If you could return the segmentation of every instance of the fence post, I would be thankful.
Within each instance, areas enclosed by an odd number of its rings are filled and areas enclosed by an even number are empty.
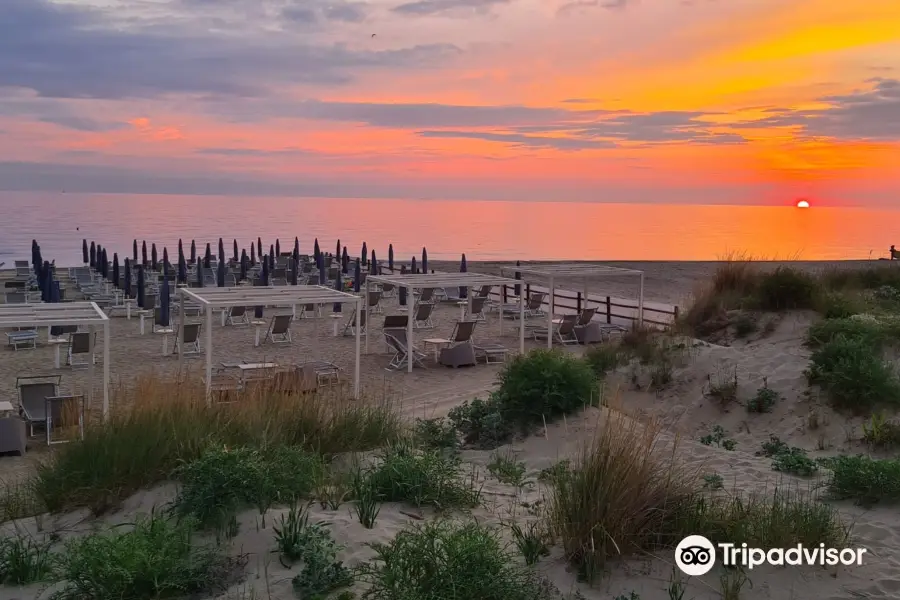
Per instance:
[[[611,308],[611,298],[610,296],[606,296],[606,312],[607,324],[611,324],[611,319],[612,315]]]
[[[530,283],[528,284],[526,284],[526,300],[529,301],[530,301],[530,293],[531,295],[530,287]]]
[[[507,303],[507,287],[505,284],[501,286],[501,289],[502,303],[505,304]]]
[[[580,313],[581,312],[582,302],[582,296],[581,292],[577,292],[576,301],[576,311]]]

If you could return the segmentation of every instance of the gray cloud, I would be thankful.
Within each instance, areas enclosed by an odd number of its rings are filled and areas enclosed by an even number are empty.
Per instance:
[[[511,0],[415,0],[415,1],[402,4],[390,9],[394,12],[410,15],[421,16],[455,13],[488,13],[495,5],[506,4]]]
[[[197,153],[203,155],[222,156],[245,157],[263,157],[286,156],[311,155],[318,153],[299,148],[290,148],[270,150],[247,148],[211,147],[197,150]]]
[[[608,148],[616,147],[616,143],[600,140],[592,140],[564,137],[537,136],[512,133],[479,132],[471,131],[426,131],[416,132],[419,136],[431,138],[455,138],[476,139],[494,142],[498,142],[517,147],[544,148],[551,148],[559,150],[578,150]]]
[[[74,116],[59,115],[57,116],[45,116],[40,118],[39,121],[58,125],[70,129],[87,132],[101,132],[117,130],[126,128],[127,124],[123,123],[109,122],[102,122],[89,118]]]
[[[0,21],[0,86],[32,89],[42,96],[78,98],[109,98],[144,97],[175,93],[253,96],[269,93],[268,87],[280,83],[342,84],[352,80],[356,69],[407,68],[430,66],[459,51],[451,46],[435,45],[378,51],[352,50],[340,45],[317,46],[297,41],[296,36],[269,32],[228,35],[197,27],[181,28],[178,18],[141,27],[142,21],[134,19],[123,24],[112,20],[117,13],[70,4],[56,4],[47,0],[3,0],[3,17]],[[337,18],[352,16],[344,8],[335,13]]]
[[[625,8],[630,4],[634,3],[634,0],[574,0],[574,1],[566,3],[559,7],[557,11],[557,16],[563,16],[586,9],[600,8],[610,10],[621,10]]]
[[[826,137],[856,140],[900,140],[900,79],[873,78],[868,81],[870,88],[849,94],[825,96],[817,100],[830,106],[826,108],[811,110],[769,110],[770,116],[757,120],[744,122],[734,125],[738,129],[752,129],[776,127],[789,127],[798,129],[801,134],[812,137]]]

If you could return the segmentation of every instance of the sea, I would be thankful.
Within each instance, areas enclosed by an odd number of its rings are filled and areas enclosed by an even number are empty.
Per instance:
[[[230,256],[235,239],[242,250],[261,237],[265,249],[280,239],[282,251],[292,250],[295,236],[303,253],[311,253],[316,238],[324,252],[335,248],[338,240],[357,256],[364,241],[383,260],[391,243],[397,260],[407,260],[425,247],[431,260],[459,260],[464,253],[469,261],[548,260],[710,261],[740,256],[763,260],[827,260],[887,258],[891,244],[900,244],[900,210],[826,207],[808,208],[761,206],[383,199],[367,199],[45,193],[0,192],[0,261],[10,267],[14,259],[29,259],[32,238],[39,242],[43,257],[65,267],[82,264],[82,240],[94,241],[123,258],[130,255],[134,239],[175,253],[181,239],[187,252],[193,239],[201,254],[208,241],[215,250],[221,237]]]

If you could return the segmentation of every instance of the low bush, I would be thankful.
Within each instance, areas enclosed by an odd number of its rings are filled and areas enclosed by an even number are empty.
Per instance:
[[[178,523],[166,520],[157,515],[136,519],[132,530],[116,529],[101,533],[94,533],[69,541],[59,559],[59,577],[65,584],[53,597],[57,600],[143,600],[149,598],[170,598],[214,591],[227,586],[235,570],[235,563],[214,546],[196,545],[192,538],[193,523],[185,521]]]
[[[362,596],[364,600],[508,600],[549,600],[554,597],[552,589],[541,581],[532,570],[519,565],[495,531],[475,523],[458,524],[445,521],[436,521],[402,531],[390,543],[371,545],[376,553],[375,560],[360,566],[361,579],[371,586]]]
[[[453,453],[458,453],[460,444],[457,429],[449,422],[443,418],[431,419],[419,419],[417,418],[414,425],[413,436],[415,440],[421,447],[430,449],[443,450]]]
[[[900,381],[892,367],[874,350],[869,340],[841,335],[837,336],[815,350],[811,358],[811,364],[806,373],[809,383],[820,385],[828,394],[831,401],[837,408],[860,412],[867,411],[881,404],[895,404],[900,402]]]
[[[475,398],[471,402],[465,401],[460,405],[451,409],[448,415],[450,422],[462,435],[465,443],[479,448],[493,448],[503,444],[510,440],[515,432],[512,424],[504,415],[500,399],[492,395],[486,400]]]
[[[279,448],[275,451],[266,451],[253,448],[235,448],[213,447],[194,460],[180,466],[175,472],[175,477],[182,485],[173,507],[179,517],[193,517],[201,527],[224,527],[234,514],[241,509],[250,506],[256,507],[262,515],[276,502],[287,503],[294,499],[308,496],[326,469],[321,457],[293,447]]]
[[[734,320],[735,336],[739,338],[744,338],[756,332],[759,327],[757,320],[752,314],[746,313],[742,313]]]
[[[863,455],[853,456],[844,455],[821,460],[823,464],[831,470],[827,485],[828,492],[836,499],[852,499],[860,504],[869,505],[881,501],[894,503],[900,501],[900,460],[894,459],[877,460]]]
[[[755,294],[759,307],[764,310],[775,311],[805,309],[812,309],[816,307],[817,300],[820,289],[819,283],[810,275],[790,267],[780,266],[772,272],[761,274]]]
[[[367,484],[372,486],[381,502],[407,502],[417,506],[432,506],[439,509],[462,508],[471,508],[477,505],[480,499],[480,490],[475,488],[474,474],[467,479],[462,472],[460,462],[456,459],[434,451],[417,449],[406,443],[395,443],[380,452],[377,462],[366,475]]]
[[[549,556],[550,552],[549,545],[549,535],[545,528],[544,522],[536,521],[532,521],[523,527],[517,523],[513,522],[508,525],[517,549],[524,559],[527,565],[533,565],[538,563],[541,558]]]
[[[45,540],[38,540],[27,534],[17,533],[18,534],[0,538],[0,584],[24,585],[46,580],[52,571],[52,555],[50,551],[50,542]]]
[[[274,527],[277,548],[282,558],[291,562],[302,561],[301,572],[292,579],[293,589],[305,600],[323,600],[336,590],[351,585],[353,581],[352,572],[336,557],[341,549],[334,540],[325,523],[310,523],[307,510],[294,503],[287,514],[282,517],[279,525]]]
[[[109,422],[88,427],[83,441],[72,442],[57,449],[50,460],[40,467],[35,484],[38,497],[50,512],[85,506],[100,513],[140,489],[167,479],[178,465],[198,458],[209,446],[210,440],[232,447],[294,446],[325,455],[342,452],[370,450],[400,436],[403,428],[400,418],[388,404],[353,400],[338,393],[297,397],[248,391],[238,402],[207,407],[204,388],[193,379],[166,381],[152,376],[136,379],[131,387],[114,390],[112,405],[127,407],[113,412]]]
[[[863,309],[858,301],[855,301],[846,295],[832,292],[829,292],[822,295],[819,301],[818,311],[828,320],[833,319],[845,319],[861,313]]]
[[[597,378],[601,379],[621,365],[627,360],[618,344],[606,343],[594,345],[588,348],[584,355],[584,359],[591,368]]]
[[[900,424],[894,421],[888,420],[883,413],[874,413],[867,422],[863,424],[863,440],[873,448],[888,448],[900,446]]]
[[[702,445],[711,446],[714,444],[718,447],[731,451],[736,448],[736,441],[730,438],[727,438],[725,430],[721,426],[717,425],[712,428],[711,433],[701,437],[699,440]]]
[[[781,398],[780,394],[766,385],[762,386],[764,387],[759,388],[756,395],[747,401],[746,407],[748,412],[755,413],[761,413],[770,412],[775,405]]]
[[[882,350],[885,345],[892,341],[900,341],[900,326],[895,321],[870,317],[855,316],[850,318],[832,319],[821,321],[811,326],[807,335],[807,343],[814,348],[819,348],[841,337],[866,344],[873,352]]]
[[[798,447],[791,447],[774,435],[770,435],[769,441],[763,442],[761,450],[756,453],[757,456],[765,456],[773,459],[772,466],[773,470],[801,476],[810,476],[818,472],[818,462],[808,457],[806,450]]]

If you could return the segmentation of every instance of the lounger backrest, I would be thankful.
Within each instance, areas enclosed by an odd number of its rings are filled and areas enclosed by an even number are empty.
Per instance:
[[[538,309],[542,306],[545,294],[543,292],[535,292],[531,294],[527,307],[531,310],[535,310]]]
[[[471,301],[471,314],[476,315],[480,315],[483,311],[487,298],[486,296],[475,296]]]
[[[386,344],[396,352],[401,353],[405,353],[406,349],[404,345],[400,343],[396,336],[397,332],[404,331],[400,329],[392,329],[388,330],[384,330],[384,333]]]
[[[90,353],[91,349],[91,332],[75,332],[70,334],[70,348],[71,354],[79,354]]]
[[[281,335],[287,332],[290,326],[292,316],[287,314],[283,315],[277,315],[273,317],[271,324],[271,333],[274,335]]]
[[[233,306],[230,310],[230,317],[243,317],[246,313],[246,306]]]
[[[58,387],[55,383],[43,382],[41,383],[27,383],[19,385],[19,398],[22,409],[29,418],[38,419],[46,415],[46,397],[55,397],[58,393]]]
[[[64,325],[62,326],[51,326],[50,331],[50,335],[54,337],[58,337],[67,334],[74,333],[78,331],[78,325]]]
[[[416,311],[415,319],[419,321],[429,319],[433,310],[434,306],[433,304],[419,304]]]
[[[14,262],[15,268],[29,268],[29,264],[28,261],[22,260],[15,260]]]
[[[488,297],[493,286],[491,285],[484,285],[477,294],[475,298],[486,298]]]
[[[157,297],[156,295],[149,294],[145,294],[144,299],[144,304],[142,308],[149,310],[156,307]]]
[[[577,321],[577,325],[582,326],[588,325],[592,320],[598,308],[594,307],[592,308],[587,308],[582,310]]]
[[[395,348],[404,352],[407,351],[408,347],[406,329],[392,329],[384,333],[389,338],[393,338],[397,345]]]
[[[419,302],[429,302],[433,299],[434,293],[434,288],[425,288],[421,290],[419,298]]]
[[[578,321],[578,315],[574,314],[570,314],[568,315],[564,315],[560,324],[558,330],[560,334],[570,334],[574,329]]]
[[[408,315],[386,315],[384,321],[383,329],[403,329],[407,328],[408,324]]]
[[[319,274],[317,273],[311,273],[308,280],[307,285],[319,285]]]
[[[394,285],[389,283],[385,283],[383,284],[382,285],[382,291],[385,292],[389,292],[393,290],[394,289]]]
[[[354,314],[352,322],[362,327],[366,327],[366,317],[367,311],[364,310]]]
[[[381,298],[381,291],[374,290],[369,292],[368,297],[368,303],[369,307],[373,307],[377,306]]]
[[[193,323],[189,324],[184,324],[184,343],[192,344],[198,342],[201,327],[201,323]]]
[[[477,321],[458,321],[455,327],[453,336],[451,340],[452,342],[457,343],[467,342],[471,340]]]

